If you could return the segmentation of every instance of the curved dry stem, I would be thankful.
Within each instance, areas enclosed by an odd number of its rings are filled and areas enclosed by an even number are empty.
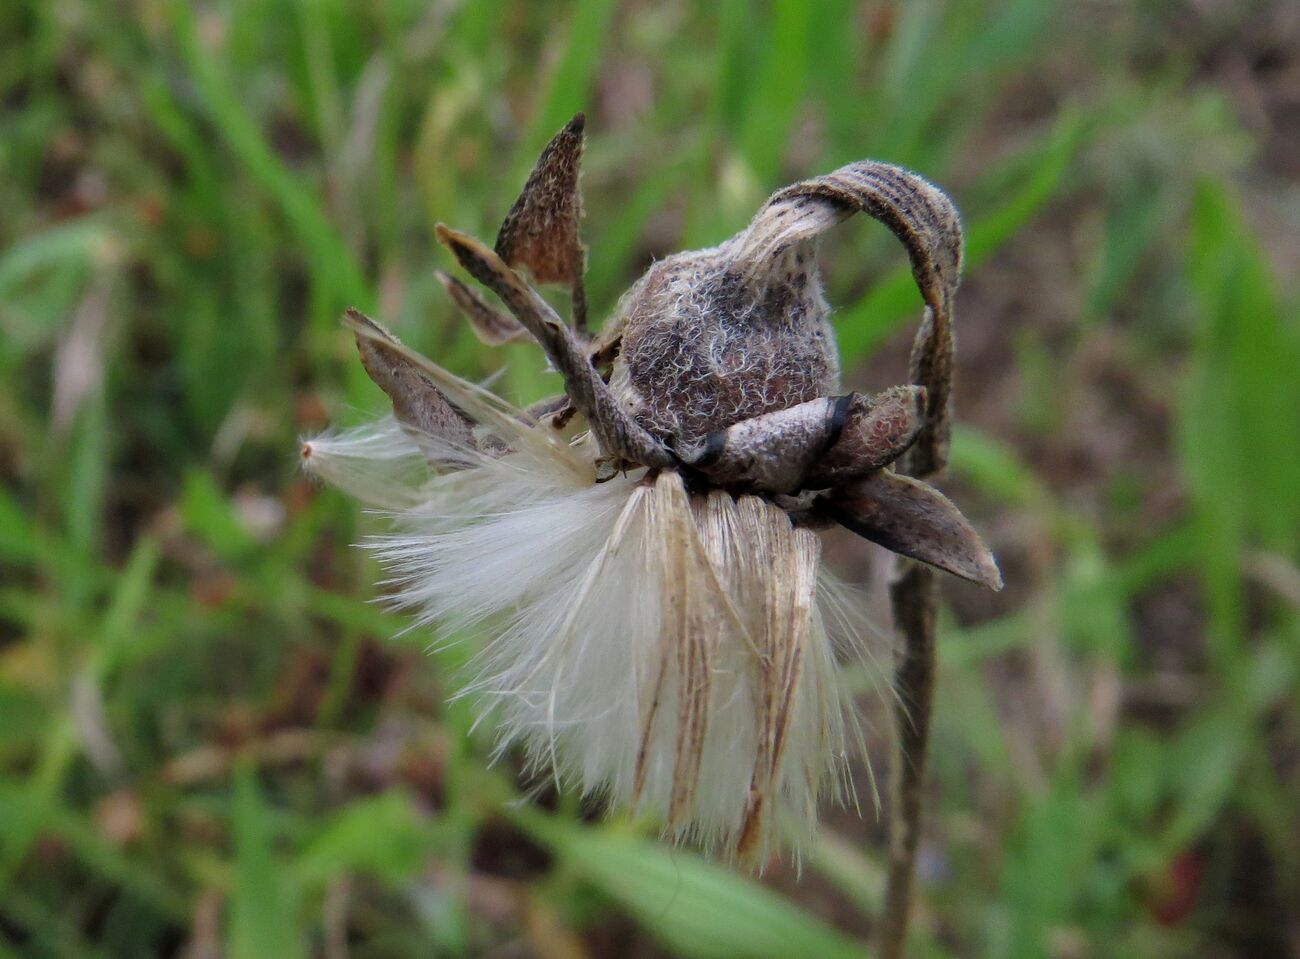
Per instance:
[[[944,192],[920,176],[893,165],[861,160],[830,173],[791,185],[775,193],[755,217],[743,240],[756,262],[769,262],[797,246],[812,243],[821,233],[855,213],[863,212],[887,226],[906,248],[916,283],[926,305],[926,316],[913,347],[911,382],[927,389],[927,422],[908,454],[906,473],[922,479],[942,470],[946,464],[949,438],[953,351],[952,303],[960,277],[962,261],[962,228],[956,208]]]

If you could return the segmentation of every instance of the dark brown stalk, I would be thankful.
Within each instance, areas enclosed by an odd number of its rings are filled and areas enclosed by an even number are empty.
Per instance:
[[[934,569],[907,559],[890,591],[896,632],[902,644],[896,656],[894,685],[897,746],[891,769],[890,853],[885,903],[878,943],[882,959],[899,959],[903,956],[911,910],[916,855],[921,829],[924,784],[936,669],[935,629],[937,614],[937,590]],[[931,402],[929,427],[900,462],[900,473],[925,480],[947,467],[954,346],[951,322],[951,305],[959,266],[936,291],[917,335],[911,357],[912,382],[927,389]]]
[[[896,659],[894,686],[898,744],[891,769],[890,853],[884,910],[878,939],[879,953],[885,959],[900,959],[904,954],[912,904],[916,854],[921,831],[925,771],[932,713],[936,665],[937,584],[934,568],[904,559],[900,575],[890,590],[897,634],[902,643]],[[952,305],[962,269],[962,232],[956,212],[945,195],[929,193],[928,211],[940,226],[927,235],[931,242],[910,244],[906,233],[901,234],[913,260],[914,277],[926,303],[924,318],[913,345],[910,374],[913,384],[926,388],[928,400],[927,422],[917,441],[899,463],[899,472],[924,481],[942,472],[947,465],[952,407],[954,348]]]
[[[921,831],[925,771],[932,715],[936,662],[937,585],[935,569],[912,560],[904,560],[899,576],[890,589],[896,634],[902,645],[897,649],[894,680],[896,749],[891,764],[891,786],[889,860],[884,908],[877,943],[882,959],[899,959],[903,956],[912,906],[916,854]],[[924,479],[946,467],[947,438],[946,429],[951,410],[950,395],[953,345],[946,296],[938,323],[929,309],[911,357],[913,381],[941,397],[943,431],[912,448],[899,464],[901,473]]]
[[[585,282],[583,276],[579,275],[574,282],[571,288],[571,317],[573,326],[580,339],[586,341],[590,336],[588,328],[587,309]]]
[[[890,588],[896,629],[902,640],[895,667],[895,725],[898,742],[891,768],[891,806],[888,874],[885,900],[878,937],[879,953],[883,959],[898,959],[903,955],[910,915],[916,853],[920,836],[924,780],[933,702],[935,667],[936,574],[933,568],[909,559],[901,576]]]

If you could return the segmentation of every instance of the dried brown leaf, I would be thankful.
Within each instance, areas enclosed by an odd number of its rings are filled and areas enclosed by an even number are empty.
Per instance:
[[[815,462],[803,480],[802,487],[810,489],[828,488],[862,477],[898,459],[914,442],[923,427],[926,403],[926,390],[918,386],[899,386],[869,397],[855,394],[852,406],[847,410],[842,427],[831,446]]]

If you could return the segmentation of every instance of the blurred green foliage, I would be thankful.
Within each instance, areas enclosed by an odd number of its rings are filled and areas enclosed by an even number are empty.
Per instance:
[[[652,256],[725,238],[780,184],[864,156],[905,164],[952,188],[968,220],[968,294],[958,311],[986,346],[963,372],[994,395],[958,394],[980,417],[956,436],[954,474],[1002,554],[1011,588],[997,605],[956,589],[944,630],[931,807],[914,944],[916,956],[1275,955],[1299,937],[1300,865],[1297,687],[1300,676],[1300,338],[1295,297],[1252,223],[1260,189],[1291,214],[1281,232],[1297,245],[1297,182],[1259,165],[1259,124],[1246,133],[1206,51],[1247,38],[1269,4],[1058,4],[1044,0],[872,0],[473,2],[11,0],[0,8],[0,816],[0,957],[541,955],[835,956],[859,953],[878,901],[882,851],[871,820],[835,819],[800,876],[775,864],[765,885],[647,841],[636,823],[596,823],[570,798],[529,806],[508,762],[489,767],[490,732],[472,728],[471,704],[446,700],[470,651],[454,645],[435,655],[372,601],[377,570],[352,544],[377,522],[295,475],[296,437],[383,409],[335,318],[349,304],[379,314],[413,345],[466,376],[506,370],[501,387],[517,401],[555,391],[528,346],[489,355],[457,321],[434,279],[436,220],[491,237],[541,145],[577,109],[591,114],[585,183],[593,315],[602,316]],[[901,257],[880,231],[854,226],[828,244],[826,267],[848,371],[895,343],[920,306]],[[1125,455],[1073,465],[1090,435],[1101,447],[1118,428]]]

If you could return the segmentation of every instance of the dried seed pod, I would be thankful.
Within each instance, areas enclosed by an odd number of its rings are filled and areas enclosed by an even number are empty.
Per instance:
[[[951,372],[951,297],[960,273],[961,231],[955,210],[945,194],[915,174],[890,165],[863,161],[776,192],[743,231],[715,248],[674,255],[655,264],[624,298],[615,322],[622,325],[622,342],[610,382],[623,406],[649,431],[683,448],[715,430],[838,392],[838,361],[815,258],[818,237],[856,212],[864,212],[886,224],[905,245],[929,313],[916,353],[914,383],[927,389],[926,422],[916,443],[925,450],[915,455],[926,473],[933,472],[945,455]]]
[[[529,768],[636,810],[655,811],[669,832],[758,865],[789,826],[810,837],[818,798],[834,793],[856,722],[836,683],[837,651],[861,645],[869,633],[820,562],[819,524],[838,522],[912,559],[892,591],[906,646],[897,683],[903,709],[926,704],[934,631],[933,565],[997,589],[1001,578],[986,547],[948,499],[907,472],[930,475],[945,464],[952,356],[952,299],[961,265],[961,229],[950,201],[927,181],[895,167],[864,161],[775,192],[745,230],[716,247],[664,258],[637,281],[595,343],[582,336],[579,167],[583,127],[579,116],[546,149],[503,225],[495,249],[440,225],[436,234],[466,270],[501,299],[509,317],[451,278],[441,277],[481,338],[493,343],[530,333],[564,380],[566,394],[521,411],[411,352],[364,318],[349,317],[369,370],[393,398],[399,420],[310,444],[306,464],[371,501],[401,504],[398,532],[378,545],[401,604],[457,629],[493,628],[476,688],[499,706],[501,749],[519,744]],[[815,262],[818,237],[858,211],[884,222],[905,245],[928,311],[913,354],[913,383],[872,396],[840,396],[838,360]],[[410,463],[423,470],[413,439],[434,428],[466,430],[473,419],[473,470],[408,480]],[[569,283],[575,292],[575,334],[515,268],[539,282]],[[404,468],[402,490],[378,489],[356,465],[373,449]],[[900,807],[914,843],[920,767],[908,768]],[[901,903],[894,878],[908,872],[907,836],[891,861],[891,903]],[[575,412],[586,418],[590,432],[564,436],[553,428]],[[908,729],[909,757],[923,755],[924,714]],[[440,402],[466,420],[439,427]]]
[[[621,403],[646,430],[681,448],[742,421],[838,393],[839,371],[833,336],[811,253],[800,251],[790,265],[791,272],[783,282],[748,275],[737,237],[713,249],[674,255],[654,264],[623,299],[617,321],[623,324],[620,352],[614,361],[610,384]]]

